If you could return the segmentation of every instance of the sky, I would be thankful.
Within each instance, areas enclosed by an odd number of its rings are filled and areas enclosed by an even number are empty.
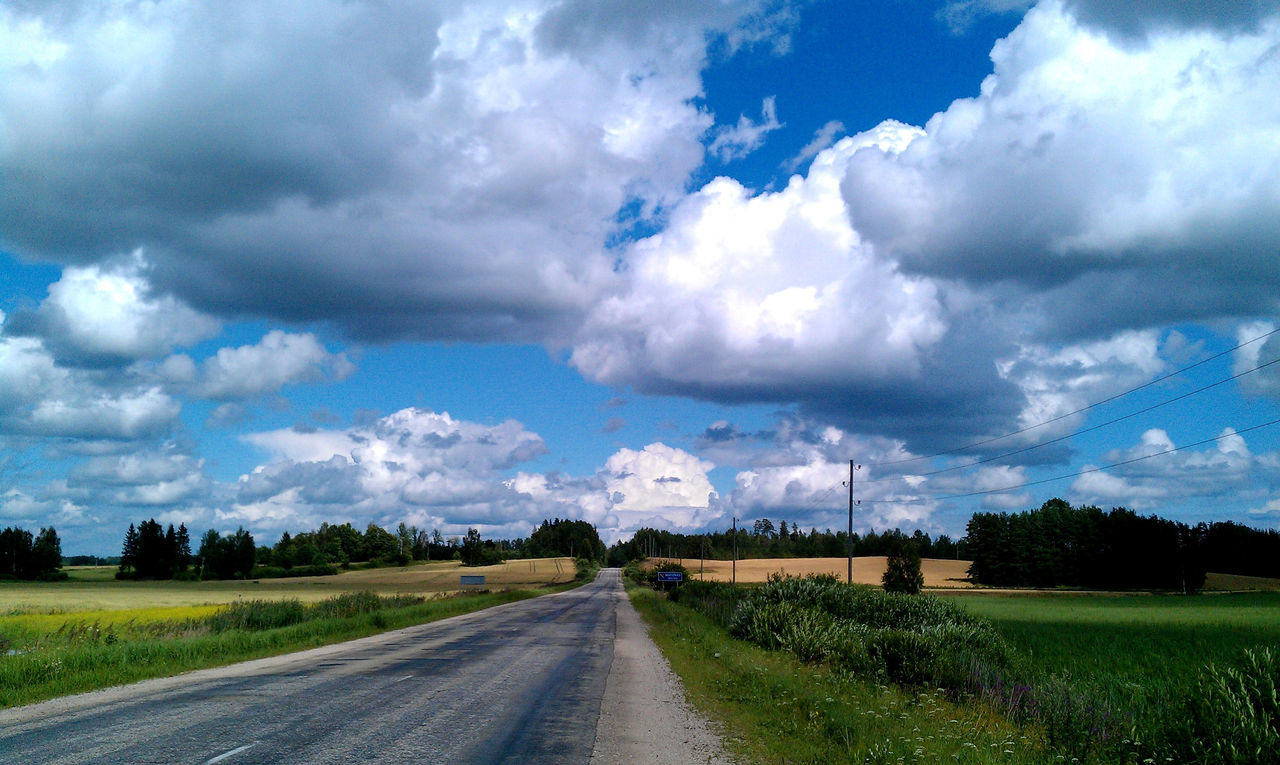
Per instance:
[[[0,526],[56,527],[66,554],[117,554],[126,526],[151,518],[194,530],[248,528],[261,545],[329,521],[522,538],[545,518],[586,518],[611,543],[647,526],[693,533],[763,517],[807,528],[844,528],[853,460],[856,530],[899,528],[960,536],[973,512],[1030,510],[1052,497],[1173,518],[1280,528],[1280,254],[1280,7],[1275,0],[1163,4],[1146,0],[809,0],[476,0],[472,2],[11,2],[0,3]]]

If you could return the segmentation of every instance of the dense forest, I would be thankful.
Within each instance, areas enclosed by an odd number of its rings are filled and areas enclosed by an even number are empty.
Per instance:
[[[1019,513],[977,513],[968,522],[964,556],[973,561],[969,574],[975,582],[994,586],[1073,587],[1108,589],[1159,589],[1189,592],[1202,588],[1207,571],[1267,577],[1280,576],[1280,532],[1258,530],[1230,522],[1190,525],[1154,516],[1144,517],[1122,507],[1106,512],[1094,506],[1073,507],[1062,499],[1051,499],[1038,509]]]
[[[38,534],[16,527],[8,527],[0,531],[0,579],[20,579],[27,580],[64,578],[65,574],[60,571],[62,565],[61,546],[55,529],[51,527],[42,528]]]

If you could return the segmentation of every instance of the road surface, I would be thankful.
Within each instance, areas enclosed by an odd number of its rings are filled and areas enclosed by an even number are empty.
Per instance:
[[[678,685],[673,689],[677,700],[644,697],[672,694],[670,675],[623,596],[617,570],[606,569],[594,583],[572,590],[338,645],[0,711],[0,761],[28,763],[352,763],[357,762],[576,763],[623,761],[707,762],[719,759],[718,744],[700,721],[684,719]],[[665,672],[667,687],[652,686]]]

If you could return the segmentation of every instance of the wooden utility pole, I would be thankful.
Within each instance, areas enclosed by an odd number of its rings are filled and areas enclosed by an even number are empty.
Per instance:
[[[736,524],[736,517],[733,517],[733,527],[732,534],[733,538],[732,567],[732,584],[736,585],[736,569],[737,547]]]
[[[853,509],[854,501],[853,497],[854,487],[854,461],[850,460],[849,467],[850,465],[848,486],[849,488],[848,519],[847,553],[848,559],[847,580],[850,585],[852,583],[853,531]]]

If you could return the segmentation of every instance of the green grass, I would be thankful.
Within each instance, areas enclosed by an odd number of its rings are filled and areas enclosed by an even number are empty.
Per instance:
[[[645,588],[629,587],[630,596],[650,628],[650,634],[683,681],[692,702],[704,715],[723,724],[731,750],[745,761],[768,763],[1040,763],[1057,762],[1045,752],[1040,733],[1032,726],[1017,726],[986,705],[950,703],[944,693],[929,689],[910,691],[857,678],[823,665],[806,665],[784,652],[766,650],[736,639],[706,617]]]
[[[1207,662],[1234,662],[1242,658],[1246,648],[1280,643],[1280,593],[1251,593],[1186,597],[1175,595],[1139,596],[1014,596],[964,595],[951,598],[973,614],[988,619],[1022,656],[1043,672],[1093,678],[1109,677],[1126,682],[1187,684]]]
[[[1206,742],[1225,746],[1256,739],[1274,740],[1280,720],[1275,711],[1265,712],[1251,699],[1270,697],[1256,688],[1274,682],[1275,665],[1260,660],[1259,650],[1280,644],[1280,592],[1205,596],[1033,596],[998,597],[971,595],[954,597],[971,613],[987,618],[1013,647],[1020,658],[1016,681],[1038,689],[1054,689],[1053,698],[1075,708],[1055,725],[1067,749],[1083,746],[1104,727],[1116,741],[1106,750],[1112,753],[1123,750],[1159,761],[1250,762],[1257,760],[1204,752]],[[1241,726],[1256,724],[1256,730],[1245,731]]]
[[[0,619],[0,707],[25,704],[69,694],[326,645],[412,625],[429,622],[576,586],[570,583],[537,590],[512,590],[440,598],[402,607],[385,598],[380,606],[356,602],[363,598],[350,592],[308,609],[296,601],[253,602],[237,604],[226,609],[232,618],[220,620],[224,609],[198,614],[192,609],[176,609],[168,620],[145,613],[120,622],[86,621],[74,615],[18,615]],[[288,625],[264,629],[248,629],[244,626],[270,626],[273,618],[267,611],[284,614],[276,623]],[[299,609],[314,611],[299,621]]]

